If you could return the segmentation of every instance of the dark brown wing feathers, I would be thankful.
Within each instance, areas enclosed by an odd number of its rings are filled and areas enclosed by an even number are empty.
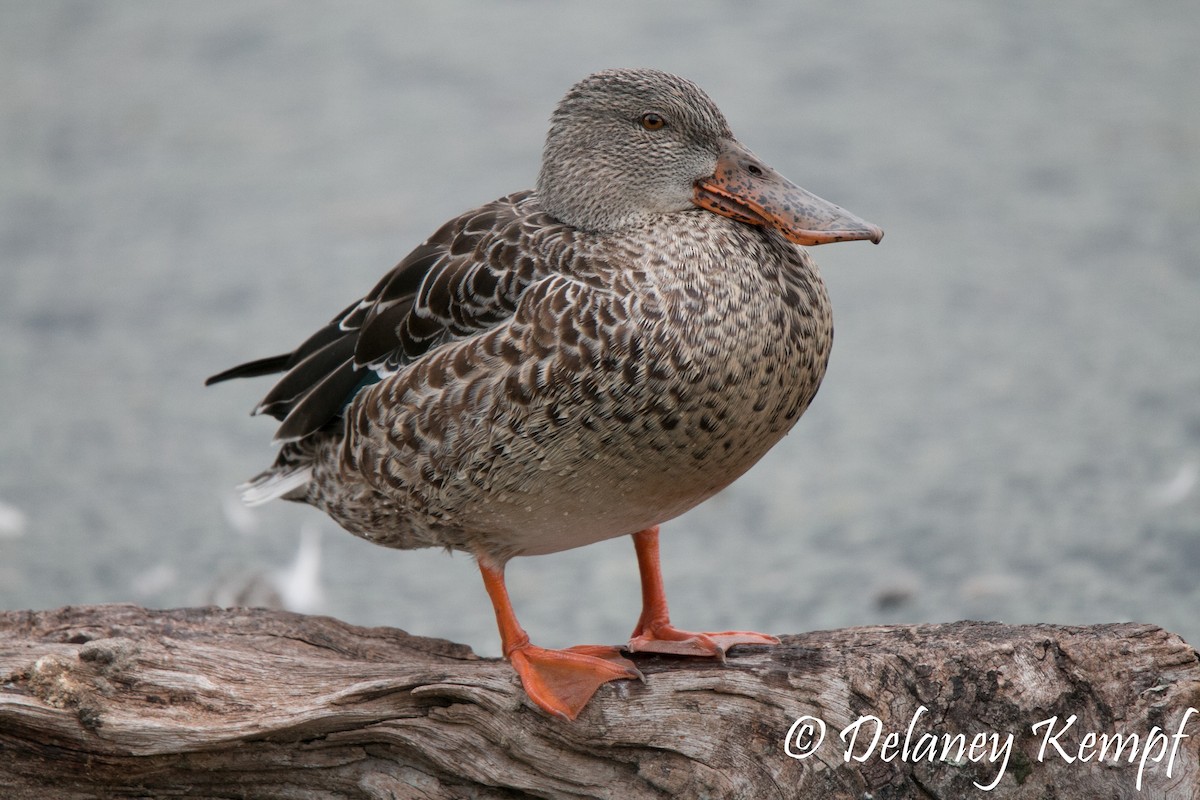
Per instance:
[[[294,442],[336,421],[358,390],[394,372],[440,344],[490,328],[510,317],[522,292],[543,272],[535,260],[521,254],[521,239],[529,224],[555,224],[552,220],[535,211],[529,191],[508,196],[450,221],[385,275],[362,300],[351,305],[292,352],[239,365],[209,378],[205,385],[225,380],[286,372],[254,411],[283,420],[275,439]]]

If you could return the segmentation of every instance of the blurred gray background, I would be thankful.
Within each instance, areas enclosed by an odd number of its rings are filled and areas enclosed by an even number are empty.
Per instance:
[[[152,606],[267,601],[466,642],[487,655],[499,651],[493,618],[471,559],[436,551],[390,552],[347,535],[315,510],[278,503],[251,512],[237,506],[232,487],[271,462],[273,421],[246,415],[270,384],[265,380],[202,388],[204,377],[238,362],[292,349],[453,214],[534,182],[548,114],[563,92],[586,73],[610,66],[655,66],[693,78],[722,106],[739,138],[786,176],[885,228],[881,246],[858,243],[815,248],[834,301],[837,332],[830,371],[816,402],[791,435],[737,485],[664,529],[664,568],[677,623],[706,630],[741,627],[784,633],[847,625],[974,618],[1065,623],[1137,620],[1158,623],[1200,645],[1200,11],[1196,3],[1041,2],[570,4],[217,2],[109,3],[41,1],[0,5],[0,608],[128,600]],[[518,613],[537,642],[548,645],[624,641],[637,617],[639,599],[632,545],[625,538],[562,554],[514,562],[508,571]]]

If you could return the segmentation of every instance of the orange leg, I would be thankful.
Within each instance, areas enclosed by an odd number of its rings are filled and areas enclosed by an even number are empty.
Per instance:
[[[623,679],[645,679],[634,664],[621,656],[618,648],[602,646],[578,646],[562,650],[551,650],[532,645],[527,634],[518,623],[505,586],[503,566],[494,564],[483,556],[477,560],[485,586],[494,607],[505,657],[510,661],[530,699],[547,712],[573,721],[600,686],[609,681]]]
[[[698,633],[680,630],[671,625],[661,572],[659,552],[659,530],[657,526],[633,534],[642,585],[643,609],[640,618],[626,649],[632,652],[653,652],[669,654],[716,657],[724,660],[725,653],[730,647],[740,644],[770,645],[779,643],[779,639],[773,636],[749,631],[731,631],[716,633]]]

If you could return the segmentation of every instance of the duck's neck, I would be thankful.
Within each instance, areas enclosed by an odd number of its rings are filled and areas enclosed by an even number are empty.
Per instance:
[[[552,135],[547,141],[537,184],[537,193],[542,208],[560,221],[584,231],[606,233],[642,226],[662,215],[692,208],[690,182],[661,175],[645,175],[645,182],[631,183],[628,166],[598,143],[581,151],[579,141],[571,141],[570,147],[562,146]]]
[[[539,174],[537,192],[540,204],[544,210],[560,221],[575,228],[594,233],[608,233],[644,223],[648,215],[611,188],[613,174],[600,162],[584,177],[569,164],[563,165],[559,159],[547,158]]]

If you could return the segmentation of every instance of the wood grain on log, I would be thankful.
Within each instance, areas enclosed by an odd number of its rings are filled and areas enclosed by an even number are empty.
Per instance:
[[[129,605],[0,613],[0,797],[509,798],[523,797],[680,798],[1191,798],[1200,796],[1200,713],[1200,662],[1191,646],[1153,625],[1125,624],[1078,627],[973,623],[860,628],[785,636],[781,647],[735,649],[727,662],[635,655],[648,681],[605,685],[574,724],[550,718],[528,702],[508,665],[449,642],[278,611],[212,608],[151,611]],[[826,734],[809,758],[798,756],[822,726]],[[851,732],[859,734],[846,761]]]

